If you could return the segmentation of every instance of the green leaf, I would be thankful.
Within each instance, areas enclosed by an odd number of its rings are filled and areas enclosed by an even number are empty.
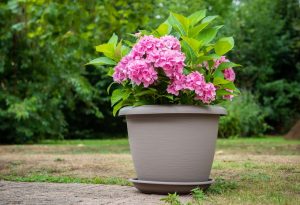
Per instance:
[[[197,36],[200,32],[208,26],[212,21],[218,17],[219,16],[209,16],[205,18],[204,18],[201,23],[200,25],[199,23],[199,25],[192,28],[191,29],[190,33],[192,37],[193,37]]]
[[[197,38],[197,39],[202,41],[203,43],[203,45],[205,45],[211,42],[216,36],[219,29],[223,27],[224,26],[216,26],[205,30],[201,32],[200,33]]]
[[[217,70],[222,71],[228,68],[237,67],[242,66],[240,64],[236,64],[232,62],[225,62],[221,63],[218,67]]]
[[[230,95],[234,94],[224,89],[219,89],[216,91],[216,95],[219,96]]]
[[[122,100],[123,96],[123,90],[121,89],[117,89],[112,92],[111,101],[111,106],[114,106],[115,104],[121,100]]]
[[[144,100],[140,100],[136,102],[132,105],[135,107],[149,104],[149,102]]]
[[[234,47],[234,39],[231,37],[225,37],[220,39],[216,42],[215,47],[214,49],[215,51],[218,55],[223,55],[229,51]]]
[[[196,54],[197,54],[202,44],[202,42],[195,39],[184,36],[180,37],[193,49]]]
[[[215,16],[207,16],[207,17],[203,19],[201,23],[203,24],[206,23],[210,23],[218,17],[217,15]]]
[[[114,73],[114,68],[112,67],[110,67],[107,73],[108,76],[112,77]]]
[[[116,62],[110,59],[111,58],[104,57],[101,57],[97,58],[87,63],[86,65],[92,65],[96,66],[105,65],[116,65]]]
[[[231,89],[229,90],[234,90],[235,91],[237,89],[234,84],[233,82],[229,81],[229,83],[225,84],[222,85],[222,88]]]
[[[109,38],[108,44],[114,44],[112,45],[116,46],[118,41],[118,37],[114,32],[113,34],[110,39]]]
[[[193,26],[195,25],[204,18],[206,14],[206,10],[201,10],[199,11],[198,11],[190,15],[188,18],[190,21],[190,25]]]
[[[224,73],[222,71],[218,70],[217,70],[213,73],[213,77],[217,77],[224,78]]]
[[[117,112],[124,106],[123,103],[123,101],[120,101],[120,102],[116,104],[113,108],[113,116],[116,116]]]
[[[197,60],[197,63],[202,63],[203,61],[207,61],[216,59],[220,58],[220,56],[216,54],[211,54],[207,55],[199,56]]]
[[[114,59],[115,50],[115,46],[113,44],[109,43],[105,44],[104,44],[96,46],[96,51],[98,52],[102,52],[105,56],[110,58],[113,59]]]
[[[130,48],[128,47],[123,45],[121,50],[122,54],[122,57],[127,55],[130,51]]]
[[[179,14],[176,14],[171,12],[169,18],[167,20],[168,23],[176,30],[182,35],[186,35],[187,34],[188,26],[183,24],[187,24],[188,20],[187,18]]]
[[[156,93],[157,91],[158,90],[152,88],[150,89],[139,92],[136,94],[134,95],[137,97],[139,97],[145,95],[151,95]]]
[[[172,27],[168,24],[166,23],[162,23],[156,30],[160,36],[168,35],[171,31]]]
[[[114,82],[110,83],[110,84],[107,88],[107,92],[109,95],[110,91],[110,90],[113,84],[118,84],[115,82]]]
[[[120,41],[116,47],[115,49],[114,56],[117,61],[119,61],[122,57],[122,41]]]
[[[214,77],[213,84],[216,85],[222,85],[230,83],[233,83],[231,81],[225,80],[225,79],[220,77],[216,77],[215,79]]]
[[[172,95],[163,95],[159,96],[162,97],[172,100],[174,100],[174,96]]]
[[[196,53],[194,51],[189,45],[186,41],[182,41],[180,42],[181,44],[182,49],[186,55],[186,61],[194,61],[196,57]]]

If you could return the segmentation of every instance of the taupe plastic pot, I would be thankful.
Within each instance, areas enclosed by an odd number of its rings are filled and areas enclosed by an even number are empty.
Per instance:
[[[218,130],[218,124],[220,115],[226,115],[226,110],[218,106],[200,106],[178,105],[146,105],[137,107],[125,107],[120,110],[119,115],[126,116],[130,147],[133,160],[138,179],[145,181],[168,182],[199,182],[208,181],[213,161]]]

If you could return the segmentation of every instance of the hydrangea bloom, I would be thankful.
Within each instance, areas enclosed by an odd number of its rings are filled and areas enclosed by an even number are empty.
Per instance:
[[[174,95],[178,96],[179,95],[179,91],[185,89],[186,87],[186,76],[183,75],[179,75],[175,77],[168,86],[167,88],[167,92]]]
[[[224,72],[224,78],[230,81],[234,81],[235,79],[235,73],[233,69],[231,68],[227,68],[229,69],[225,69]]]
[[[227,60],[225,56],[221,56],[220,59],[214,60],[214,68],[217,68],[221,63],[225,62],[229,62],[228,58]]]
[[[186,83],[186,88],[190,90],[196,90],[202,87],[205,83],[205,82],[204,78],[202,74],[196,71],[193,72],[188,75],[187,74]]]
[[[133,58],[129,55],[128,55],[124,57],[123,57],[116,67],[114,69],[113,80],[116,82],[120,83],[126,80],[127,80],[128,75],[127,74],[127,65],[132,59]]]
[[[201,90],[195,90],[196,94],[197,94],[195,98],[195,99],[199,99],[200,100],[204,103],[207,103],[208,104],[215,100],[216,92],[215,93],[216,89],[215,86],[211,83],[206,83],[202,88]]]
[[[152,65],[147,63],[145,60],[133,60],[135,61],[130,61],[127,66],[128,70],[128,78],[134,82],[135,84],[140,85],[141,83],[146,87],[147,87],[155,82],[154,81],[158,79],[157,73]]]
[[[137,44],[134,45],[131,52],[120,61],[116,67],[113,75],[114,81],[120,83],[125,80],[129,79],[133,82],[138,85],[142,84],[146,87],[154,83],[157,78],[157,73],[155,69],[162,68],[164,71],[167,77],[169,77],[172,82],[177,82],[176,78],[180,78],[183,72],[185,56],[180,50],[181,50],[180,44],[179,40],[172,36],[165,36],[160,38],[156,38],[152,36],[144,36],[140,38]]]
[[[163,68],[164,71],[167,77],[171,78],[171,79],[175,77],[175,76],[179,76],[183,73],[184,63],[185,58],[184,54],[176,50],[167,50],[165,51],[160,53],[160,55],[158,59],[157,59],[154,64],[156,68],[157,67]]]
[[[204,103],[209,103],[215,100],[216,92],[215,93],[216,89],[215,86],[211,83],[206,83],[203,75],[200,73],[196,71],[191,73],[187,76],[186,83],[186,88],[190,90],[195,91],[196,95],[195,99],[200,100]]]
[[[157,45],[158,45],[160,41],[159,39],[152,36],[143,36],[138,42],[138,43],[134,45],[130,54],[131,56],[132,54],[133,59],[140,59],[145,57],[150,53],[157,50]]]
[[[176,38],[172,36],[165,36],[160,38],[161,43],[161,47],[164,48],[180,51],[181,49],[180,43],[177,38]]]

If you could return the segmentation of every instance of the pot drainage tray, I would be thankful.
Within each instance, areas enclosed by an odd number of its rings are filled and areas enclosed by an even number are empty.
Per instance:
[[[162,194],[175,193],[175,192],[179,194],[188,194],[192,191],[191,190],[198,187],[203,190],[205,190],[215,181],[212,179],[207,180],[209,181],[197,182],[170,182],[152,181],[140,180],[136,178],[133,179],[129,179],[129,181],[133,183],[136,188],[143,193],[150,194]]]

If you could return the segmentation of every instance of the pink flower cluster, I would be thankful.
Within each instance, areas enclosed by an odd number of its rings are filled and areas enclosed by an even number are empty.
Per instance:
[[[234,81],[235,79],[235,73],[233,69],[234,68],[228,68],[223,71],[224,74],[224,78],[230,81]],[[214,68],[218,68],[219,65],[224,62],[229,62],[228,58],[227,60],[225,56],[221,56],[221,58],[216,60],[214,60]]]
[[[180,51],[181,49],[179,41],[175,37],[169,36],[165,36],[160,38],[156,38],[152,36],[143,36],[133,47],[131,52],[121,60],[115,68],[113,76],[114,81],[120,83],[128,79],[129,79],[134,83],[138,85],[142,84],[147,87],[155,82],[158,78],[156,68],[162,68],[167,76],[172,79],[181,74],[183,70],[185,57],[183,53]]]
[[[209,103],[215,100],[216,92],[215,93],[216,89],[215,86],[211,83],[206,83],[203,75],[196,71],[189,74],[186,79],[186,85],[187,89],[195,91],[196,95],[196,99],[198,99],[205,103]]]
[[[235,73],[233,69],[234,68],[228,68],[223,71],[224,77],[226,79],[233,82],[235,79]],[[221,58],[219,59],[214,61],[214,68],[217,68],[221,63],[225,62],[229,62],[229,61],[225,56],[221,56]],[[223,99],[232,100],[234,96],[232,95],[225,95],[224,94]],[[233,91],[229,89],[225,89],[229,92],[233,93]]]
[[[145,88],[155,83],[158,78],[157,70],[162,69],[167,77],[170,79],[170,83],[167,88],[167,92],[175,95],[179,95],[179,91],[187,89],[195,92],[196,96],[195,99],[200,100],[205,103],[209,103],[215,99],[215,91],[216,89],[212,83],[206,83],[203,75],[198,72],[194,72],[186,76],[183,72],[185,56],[181,51],[180,43],[178,39],[172,36],[165,36],[160,38],[156,38],[152,36],[143,36],[133,47],[131,51],[127,56],[123,57],[115,68],[113,76],[114,81],[120,83],[128,79],[137,85],[143,84]]]

